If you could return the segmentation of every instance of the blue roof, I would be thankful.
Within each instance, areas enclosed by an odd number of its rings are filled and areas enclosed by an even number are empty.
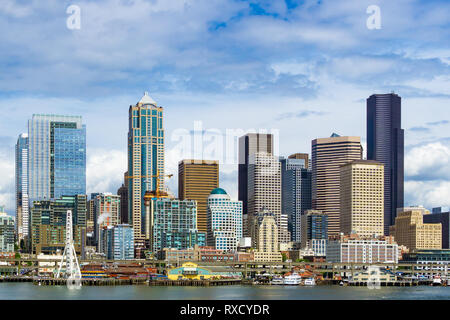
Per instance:
[[[212,190],[210,194],[222,194],[227,195],[227,193],[224,189],[220,188],[216,188]]]

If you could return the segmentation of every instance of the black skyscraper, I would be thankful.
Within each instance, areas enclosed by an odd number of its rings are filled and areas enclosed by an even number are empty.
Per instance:
[[[396,94],[393,93],[389,94],[374,94],[367,99],[367,159],[379,161],[385,165],[384,198],[385,234],[388,234],[389,226],[394,224],[396,215],[396,209],[404,207],[404,131],[401,127],[401,98]]]
[[[266,152],[272,154],[273,150],[273,134],[263,134],[249,133],[239,138],[239,153],[238,182],[238,196],[239,200],[243,201],[243,214],[247,214],[248,182],[248,174],[249,156],[257,152]]]

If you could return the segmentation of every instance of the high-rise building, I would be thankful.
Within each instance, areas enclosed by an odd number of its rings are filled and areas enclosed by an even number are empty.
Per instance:
[[[153,218],[153,227],[152,252],[156,253],[164,248],[169,248],[184,249],[193,247],[196,244],[203,246],[206,244],[206,233],[199,232],[197,228],[197,208],[195,200],[181,200],[166,198],[153,198],[151,202],[151,214]]]
[[[252,220],[265,208],[274,214],[278,227],[277,229],[279,233],[278,238],[278,243],[287,243],[291,240],[288,230],[288,219],[286,215],[281,213],[281,165],[278,158],[266,152],[256,152],[249,157],[248,176],[248,223],[250,227],[250,236],[255,246],[256,236],[254,228],[256,223]]]
[[[86,225],[86,235],[87,237],[86,242],[88,246],[97,246],[98,242],[99,233],[97,221],[96,198],[100,193],[91,193],[90,198],[87,202]]]
[[[301,216],[304,212],[304,211],[312,208],[311,199],[311,185],[312,173],[310,169],[308,169],[308,154],[296,154],[286,159],[280,158],[281,166],[282,194],[282,213],[288,217],[288,229],[291,235],[292,241],[299,243],[301,240]]]
[[[442,249],[442,227],[441,223],[423,223],[424,216],[430,214],[429,210],[422,207],[409,207],[405,208],[398,208],[394,226],[390,226],[389,234],[394,237],[396,242],[400,245],[406,246],[410,251],[420,249]]]
[[[35,201],[31,210],[31,235],[32,253],[37,254],[41,253],[50,254],[54,254],[58,250],[63,251],[65,246],[66,238],[66,218],[67,210],[72,210],[73,228],[74,246],[77,253],[81,253],[85,245],[86,237],[86,229],[87,195],[77,195],[75,196],[64,196],[58,199],[50,200]]]
[[[199,232],[207,233],[207,200],[212,190],[219,187],[219,162],[210,160],[197,160],[187,159],[179,162],[178,171],[179,176],[178,185],[178,196],[180,200],[195,200],[197,203],[197,227]]]
[[[130,225],[124,224],[121,224],[113,226],[104,226],[100,229],[99,246],[99,252],[103,253],[107,259],[116,260],[130,260],[134,259],[134,248],[133,231]]]
[[[341,172],[340,197],[341,207],[340,227],[341,233],[348,235],[351,233],[356,233],[363,237],[372,237],[384,235],[384,165],[379,162],[371,160],[355,160],[341,165]]]
[[[128,173],[127,171],[124,175],[124,182],[120,188],[118,189],[117,193],[120,197],[120,202],[121,206],[120,210],[121,216],[121,223],[124,224],[128,224],[129,220],[128,219],[128,182],[127,175],[128,177]]]
[[[102,230],[104,227],[113,226],[120,224],[120,196],[109,193],[102,193],[95,196],[94,201],[94,206],[96,221],[94,221],[97,230],[98,230]],[[97,235],[99,232],[97,231]]]
[[[243,201],[243,213],[245,217],[248,213],[248,178],[249,156],[257,152],[266,152],[269,154],[273,154],[273,134],[249,133],[239,138],[239,149],[238,156],[239,160],[238,169],[238,200]],[[249,226],[244,226],[244,232],[248,237]]]
[[[30,202],[37,200],[45,200],[56,199],[62,196],[71,196],[81,194],[86,194],[86,127],[82,123],[82,118],[78,116],[46,115],[34,114],[28,124],[29,149],[28,156],[28,168],[29,190],[28,190]]]
[[[289,156],[288,155],[288,159],[294,159],[303,160],[306,169],[310,168],[310,163],[309,154],[305,153],[296,153]]]
[[[253,229],[255,230],[255,238],[253,247],[255,248],[254,255],[254,261],[282,261],[282,256],[279,249],[278,234],[279,234],[278,227],[275,214],[264,208],[256,214],[252,222],[254,225]]]
[[[15,238],[14,237],[15,228],[14,217],[10,216],[4,211],[4,207],[0,205],[0,253],[12,252],[16,251],[14,249]]]
[[[18,138],[15,148],[15,184],[16,206],[16,233],[19,243],[28,237],[29,231],[29,210],[28,187],[28,134],[22,133]]]
[[[145,247],[145,216],[146,212],[143,200],[146,191],[160,190],[164,190],[164,140],[163,117],[163,108],[157,105],[155,101],[146,92],[137,104],[129,107],[128,157],[128,184],[129,188],[128,193],[128,220],[134,231],[134,239],[136,247]]]
[[[394,224],[396,215],[397,208],[403,208],[404,204],[404,131],[401,127],[401,97],[393,93],[388,94],[374,94],[367,99],[367,159],[379,161],[385,165],[384,172],[384,232],[388,235],[389,226]]]
[[[237,250],[238,244],[243,235],[242,228],[242,201],[233,201],[226,192],[226,191],[220,188],[217,188],[213,190],[208,198],[207,207],[207,224],[208,228],[207,237],[207,246],[214,246],[216,249],[228,252],[233,252]]]
[[[423,217],[423,223],[440,223],[442,226],[442,249],[450,249],[450,212],[449,207],[439,207],[435,208],[432,208],[432,214],[425,214]]]
[[[328,216],[325,214],[318,210],[306,210],[301,217],[302,236],[301,237],[301,248],[310,248],[314,251],[316,256],[325,256],[328,237]]]
[[[332,134],[331,138],[319,138],[312,141],[312,205],[313,209],[319,210],[328,215],[328,235],[338,235],[340,231],[340,165],[353,160],[360,160],[362,157],[362,147],[360,141],[360,137],[352,136],[340,136],[336,134]]]

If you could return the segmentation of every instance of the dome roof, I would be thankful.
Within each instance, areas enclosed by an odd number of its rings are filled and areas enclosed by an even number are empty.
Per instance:
[[[220,188],[216,188],[212,190],[210,194],[213,195],[227,195],[227,193],[224,189]]]
[[[144,95],[138,103],[139,104],[150,104],[156,106],[156,102],[149,96],[148,92],[144,92]]]

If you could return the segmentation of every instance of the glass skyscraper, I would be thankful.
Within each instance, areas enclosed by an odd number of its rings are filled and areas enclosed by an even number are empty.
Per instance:
[[[404,131],[401,127],[401,97],[393,93],[389,94],[374,94],[367,99],[367,159],[379,161],[384,164],[384,233],[388,234],[390,225],[395,225],[396,209],[404,207]]]
[[[304,212],[304,211],[312,208],[311,198],[312,196],[312,173],[310,169],[308,169],[307,159],[291,158],[286,159],[282,158],[280,159],[281,165],[282,191],[282,213],[288,216],[288,229],[291,235],[292,241],[299,243],[301,240],[301,216]]]
[[[152,191],[156,190],[158,185],[159,190],[164,190],[164,141],[163,118],[163,108],[158,106],[154,100],[146,92],[137,104],[129,108],[128,156],[128,176],[124,179],[129,179],[128,184],[128,223],[133,226],[134,234],[134,239],[136,247],[141,247],[145,246],[145,230],[146,212],[143,199],[146,191]]]
[[[86,193],[86,127],[82,123],[82,118],[78,116],[44,115],[38,114],[34,114],[28,124],[29,147],[28,160],[29,197],[30,201],[56,199],[62,196],[71,196]]]
[[[28,187],[28,134],[22,133],[18,138],[15,148],[15,184],[16,206],[16,234],[19,242],[29,235],[29,210]]]

